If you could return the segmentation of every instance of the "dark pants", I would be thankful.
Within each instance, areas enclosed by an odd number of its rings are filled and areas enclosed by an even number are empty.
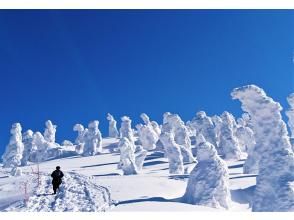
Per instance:
[[[61,183],[60,181],[52,181],[53,188],[54,194],[56,194],[57,188],[58,190]]]

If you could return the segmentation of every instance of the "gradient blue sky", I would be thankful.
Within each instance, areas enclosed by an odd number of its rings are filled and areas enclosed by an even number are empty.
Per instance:
[[[167,111],[178,113],[185,120],[191,119],[198,110],[205,110],[209,115],[220,114],[226,109],[238,117],[241,113],[240,102],[231,100],[230,93],[233,88],[247,84],[255,84],[265,89],[268,94],[287,108],[286,97],[290,92],[294,92],[293,67],[292,59],[294,48],[294,11],[288,10],[282,11],[194,10],[38,10],[0,10],[0,155],[9,141],[9,131],[12,123],[20,122],[24,130],[29,129],[43,131],[45,120],[50,119],[58,125],[57,136],[58,143],[67,138],[73,141],[76,135],[72,130],[72,126],[76,123],[88,124],[89,120],[98,119],[103,135],[107,134],[108,123],[105,117],[107,112],[112,113],[120,125],[120,116],[129,115],[133,120],[134,124],[140,121],[139,114],[144,111],[153,119],[161,122],[163,113]]]

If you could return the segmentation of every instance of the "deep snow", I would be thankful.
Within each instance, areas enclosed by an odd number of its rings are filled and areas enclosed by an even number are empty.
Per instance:
[[[169,163],[162,153],[154,151],[149,152],[144,162],[143,169],[139,175],[122,176],[122,170],[116,169],[120,159],[120,155],[116,150],[119,139],[111,138],[103,138],[103,153],[95,156],[83,157],[77,156],[53,160],[40,163],[40,170],[43,174],[41,187],[36,192],[36,174],[32,174],[32,169],[36,170],[36,165],[29,165],[22,168],[23,172],[31,174],[18,177],[12,177],[8,175],[11,169],[6,169],[0,168],[0,211],[7,211],[98,211],[102,210],[111,211],[219,211],[218,209],[188,204],[180,202],[180,198],[184,195],[189,174],[177,175],[170,175],[168,171]],[[244,159],[237,161],[226,161],[228,165],[230,179],[229,184],[232,200],[230,211],[252,211],[249,204],[255,184],[256,175],[248,175],[242,174]],[[64,182],[58,195],[47,195],[53,192],[50,185],[50,174],[58,164],[65,173]],[[33,184],[30,184],[30,193],[36,193],[29,198],[28,206],[24,206],[24,191],[22,186],[25,179],[33,179]],[[184,164],[184,169],[189,172],[194,168],[195,164]],[[101,197],[108,196],[108,190],[111,198],[104,200]],[[86,190],[91,191],[87,197]],[[65,202],[64,206],[60,202]]]

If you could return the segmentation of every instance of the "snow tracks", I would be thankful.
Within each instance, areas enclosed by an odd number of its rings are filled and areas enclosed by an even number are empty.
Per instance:
[[[111,207],[113,203],[110,196],[110,193],[107,188],[100,186],[96,185],[90,181],[89,177],[83,176],[76,173],[72,172],[65,174],[64,178],[59,190],[56,195],[52,195],[53,189],[52,191],[51,178],[47,175],[42,175],[40,187],[30,196],[27,202],[22,201],[15,203],[6,209],[5,211],[10,211],[47,212],[63,212],[67,211],[72,212],[98,212],[105,211]]]

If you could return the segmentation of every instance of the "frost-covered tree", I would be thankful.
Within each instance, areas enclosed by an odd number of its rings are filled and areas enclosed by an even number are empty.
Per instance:
[[[21,134],[22,128],[20,124],[21,123],[14,123],[10,131],[11,135],[9,143],[6,148],[5,152],[2,157],[3,163],[3,167],[7,168],[8,167],[16,167],[21,165],[21,162],[24,149],[24,146],[22,142],[22,132]]]
[[[158,138],[161,133],[161,131],[160,127],[156,121],[151,121],[151,125],[153,128],[153,129],[158,136]]]
[[[234,132],[236,125],[235,119],[234,119],[233,115],[226,111],[221,115],[222,122],[220,130],[220,132],[219,153],[223,155],[225,159],[235,159],[239,160],[240,159],[242,154],[240,149],[239,144]]]
[[[86,130],[82,124],[75,124],[73,128],[73,132],[74,131],[78,132],[78,135],[76,139],[75,138],[76,150],[75,150],[78,154],[82,154],[84,150],[85,139],[85,135],[88,131],[87,127]]]
[[[48,157],[48,144],[47,144],[45,139],[41,133],[39,132],[35,132],[33,135],[32,146],[32,150],[31,154],[30,159],[32,162],[40,162],[45,161]]]
[[[153,128],[150,123],[149,125],[144,125],[140,124],[136,126],[137,130],[138,130],[138,134],[140,142],[141,142],[142,146],[145,150],[153,150],[156,148],[156,144],[159,138],[157,134],[155,132]]]
[[[253,126],[257,143],[254,148],[256,158],[253,158],[257,165],[259,174],[256,180],[256,186],[252,203],[252,211],[294,211],[294,192],[293,188],[294,178],[294,156],[289,139],[287,129],[280,112],[282,108],[279,103],[268,97],[262,89],[254,85],[250,85],[238,88],[233,90],[232,95],[233,99],[237,99],[241,101],[243,111],[249,113]]]
[[[251,128],[247,127],[245,122],[243,118],[239,118],[237,121],[237,128],[235,133],[238,140],[239,144],[241,150],[248,153],[248,152],[252,150],[256,143],[255,142],[254,132],[253,132]]]
[[[160,140],[164,147],[166,155],[168,159],[169,163],[169,173],[172,174],[182,174],[184,173],[183,160],[183,155],[182,157],[180,146],[175,142],[173,133],[169,132],[165,132],[160,134]]]
[[[292,143],[294,143],[294,93],[291,93],[287,98],[288,104],[289,102],[290,107],[286,112],[286,114],[289,120],[288,121],[288,125],[290,129],[291,137],[291,142],[292,148],[294,151],[294,145]]]
[[[109,113],[107,115],[107,119],[109,122],[109,137],[111,137],[115,138],[119,137],[119,133],[117,129],[117,123],[113,116]]]
[[[222,208],[229,209],[231,198],[230,200],[229,179],[229,174],[228,169],[225,162],[219,157],[215,148],[211,143],[207,142],[202,142],[197,148],[197,156],[198,162],[190,174],[190,175],[186,189],[186,191],[183,197],[183,202],[191,204],[207,206],[215,208]]]
[[[164,120],[163,118],[164,123],[162,127],[162,132],[172,133],[176,144],[178,144],[180,148],[182,156],[183,156],[183,161],[188,163],[195,162],[196,160],[193,156],[191,146],[190,132],[189,131],[182,120],[181,119],[178,114],[172,114],[168,112],[167,111],[164,115]]]
[[[88,130],[84,135],[84,143],[85,141],[84,147],[83,156],[92,156],[98,153],[101,153],[102,151],[102,136],[100,131],[98,127],[99,125],[99,121],[96,120],[91,122],[88,125]]]
[[[211,118],[207,116],[205,112],[203,111],[199,111],[198,113],[197,111],[196,117],[193,118],[191,122],[191,126],[198,132],[202,134],[208,142],[209,142],[215,146],[217,146],[217,138],[215,130],[215,127]]]
[[[135,141],[134,134],[134,133],[131,126],[131,122],[132,122],[130,118],[126,116],[124,116],[120,119],[122,120],[120,130],[120,138],[126,137],[134,146]]]
[[[22,141],[24,145],[24,149],[22,158],[21,163],[22,166],[26,166],[27,165],[30,158],[33,147],[33,131],[31,130],[27,130],[27,131],[23,133],[22,137]]]
[[[122,137],[119,142],[118,146],[120,151],[120,167],[123,171],[124,176],[125,175],[129,175],[138,174],[138,171],[136,166],[136,162],[133,144],[130,142],[128,138],[124,137]]]
[[[212,123],[213,121],[216,137],[216,145],[215,147],[217,148],[219,144],[220,140],[220,132],[222,124],[222,120],[221,117],[217,116],[219,115],[215,115],[211,117]]]
[[[49,120],[48,119],[45,123],[46,129],[45,127],[44,136],[45,141],[49,142],[50,143],[55,143],[55,138],[56,130],[57,126],[52,124],[53,123]]]
[[[147,151],[143,149],[143,147],[139,145],[136,148],[135,157],[135,161],[136,167],[138,172],[142,170],[143,164],[145,159],[147,155]]]

